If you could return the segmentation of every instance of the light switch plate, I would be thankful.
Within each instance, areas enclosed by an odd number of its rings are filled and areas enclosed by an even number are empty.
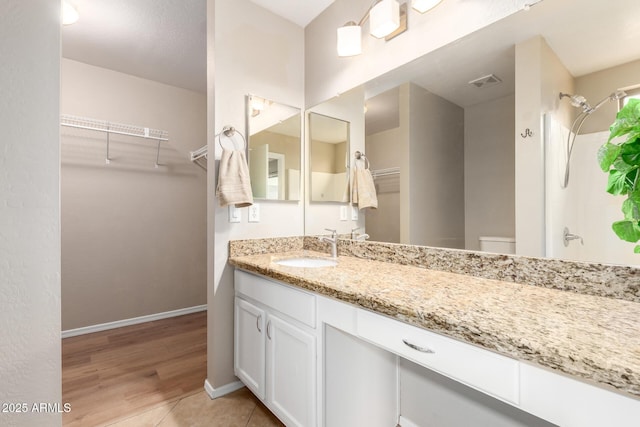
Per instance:
[[[351,220],[353,221],[357,221],[358,219],[359,214],[358,207],[356,206],[351,206]]]
[[[347,208],[349,208],[346,206],[340,206],[340,221],[347,221],[348,217],[347,212],[348,212]]]
[[[229,205],[228,207],[229,223],[240,223],[242,218],[241,211],[238,207],[237,209],[234,205]]]
[[[248,222],[257,223],[255,222],[260,222],[260,205],[258,204],[252,204],[252,205],[248,207]]]

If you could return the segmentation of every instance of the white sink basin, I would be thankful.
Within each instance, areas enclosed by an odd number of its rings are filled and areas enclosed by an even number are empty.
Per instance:
[[[337,265],[337,261],[332,259],[323,258],[299,257],[297,258],[291,258],[275,261],[278,265],[293,267],[312,268],[329,267]]]

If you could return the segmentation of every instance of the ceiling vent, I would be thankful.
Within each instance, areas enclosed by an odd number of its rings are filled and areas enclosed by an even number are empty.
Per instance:
[[[469,84],[473,85],[479,88],[482,88],[487,87],[501,83],[502,81],[500,78],[493,74],[491,74],[476,79],[471,81],[469,81]]]

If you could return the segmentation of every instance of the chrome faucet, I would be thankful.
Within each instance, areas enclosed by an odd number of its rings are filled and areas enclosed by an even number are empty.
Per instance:
[[[567,247],[568,246],[570,241],[579,239],[581,244],[584,245],[583,239],[581,236],[574,234],[570,233],[568,228],[566,226],[563,231],[563,242],[565,247]]]
[[[337,258],[337,230],[333,229],[325,229],[326,231],[330,231],[332,234],[331,238],[327,237],[321,237],[320,241],[326,242],[331,244],[331,254],[332,258]]]
[[[351,239],[357,241],[364,241],[370,237],[367,233],[359,234],[357,231],[361,228],[355,228],[351,230]]]

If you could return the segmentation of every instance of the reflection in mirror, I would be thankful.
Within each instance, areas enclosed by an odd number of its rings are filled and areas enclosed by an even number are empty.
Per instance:
[[[279,200],[300,200],[301,127],[301,118],[300,109],[278,103],[250,94],[247,98],[247,117],[249,157],[249,165],[253,195],[256,199]]]
[[[588,5],[576,0],[538,3],[527,12],[519,12],[363,84],[366,114],[364,151],[370,159],[378,193],[379,210],[367,212],[364,225],[372,240],[447,247],[620,264],[638,264],[639,255],[633,254],[633,244],[620,241],[611,230],[611,223],[620,213],[621,200],[606,193],[607,175],[599,170],[595,152],[606,140],[617,111],[616,102],[607,102],[588,116],[575,143],[571,160],[571,180],[566,190],[559,185],[564,171],[568,130],[581,110],[558,96],[560,92],[580,95],[593,105],[615,91],[640,86],[640,26],[636,25],[640,2],[628,0]],[[563,229],[583,238],[563,242]],[[399,168],[399,175],[375,173],[389,168]],[[597,32],[582,32],[582,28],[598,28]]]
[[[348,193],[347,189],[348,177],[349,127],[349,122],[320,114],[311,112],[309,116],[310,156],[310,176],[311,202],[348,202]]]

